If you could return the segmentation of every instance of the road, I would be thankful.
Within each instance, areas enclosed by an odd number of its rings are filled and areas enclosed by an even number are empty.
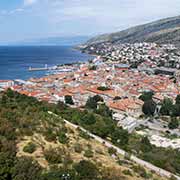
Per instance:
[[[173,174],[165,170],[153,165],[153,164],[150,163],[140,159],[133,155],[131,155],[130,158],[130,160],[134,161],[134,162],[155,172],[161,176],[171,178],[169,177],[173,176],[177,178],[177,180],[180,180],[180,177]],[[127,152],[114,145],[110,142],[101,138],[101,137],[95,135],[91,133],[85,129],[66,120],[64,120],[64,122],[72,127],[77,129],[78,128],[79,128],[97,141],[101,143],[107,147],[109,148],[113,148],[117,150],[117,154],[118,153],[124,156],[129,153],[127,153]],[[58,117],[58,115],[53,113],[53,112],[48,111],[48,113],[53,115],[57,117]]]

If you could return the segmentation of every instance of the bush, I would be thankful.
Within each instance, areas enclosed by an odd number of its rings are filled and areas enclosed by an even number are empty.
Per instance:
[[[140,166],[133,166],[133,170],[142,177],[148,179],[149,179],[149,175],[148,174],[144,168]]]
[[[109,148],[108,149],[108,153],[111,155],[115,154],[114,155],[118,152],[117,151],[115,148],[111,147]]]
[[[50,148],[52,149],[45,150],[44,155],[46,160],[51,164],[58,164],[62,163],[62,155],[64,154],[63,150],[59,148],[58,149],[54,149]]]
[[[84,160],[80,161],[77,165],[76,163],[74,167],[77,173],[78,173],[79,179],[84,180],[91,180],[89,179],[95,180],[99,178],[97,178],[99,174],[98,168],[92,163],[88,161]]]
[[[88,158],[92,158],[94,154],[92,150],[90,148],[86,150],[85,149],[84,156]]]
[[[87,140],[90,140],[91,137],[85,132],[81,130],[79,130],[79,136]]]
[[[128,169],[129,170],[123,170],[122,173],[129,176],[133,176],[132,172]]]
[[[36,145],[34,143],[30,142],[23,148],[24,153],[25,152],[28,153],[32,153],[36,151]]]
[[[59,142],[63,144],[69,143],[68,142],[68,138],[64,132],[60,132],[58,138]]]
[[[75,152],[77,153],[81,153],[83,150],[81,144],[77,143],[76,143],[74,147]]]
[[[53,130],[49,128],[44,132],[45,140],[47,140],[49,142],[56,141],[57,137],[57,135],[52,131]]]

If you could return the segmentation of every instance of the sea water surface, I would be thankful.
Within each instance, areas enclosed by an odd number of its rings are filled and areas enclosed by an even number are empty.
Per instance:
[[[19,47],[15,46],[10,47],[6,46],[7,47],[0,47],[0,79],[8,80],[9,79],[23,79],[25,80],[32,77],[39,77],[43,76],[48,72],[46,71],[37,71],[29,72],[28,69],[30,67],[44,67],[46,63],[48,66],[52,66],[60,64],[69,63],[80,61],[86,61],[93,58],[92,57],[92,56],[85,54],[83,54],[79,51],[73,49],[72,47],[68,46],[23,46]]]

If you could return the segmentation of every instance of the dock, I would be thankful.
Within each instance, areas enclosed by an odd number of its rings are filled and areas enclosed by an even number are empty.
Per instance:
[[[38,67],[32,68],[34,67],[29,67],[28,71],[56,71],[56,70],[64,72],[68,72],[73,71],[73,68],[68,68],[63,66],[59,66],[47,67],[47,65],[44,66],[46,67]]]

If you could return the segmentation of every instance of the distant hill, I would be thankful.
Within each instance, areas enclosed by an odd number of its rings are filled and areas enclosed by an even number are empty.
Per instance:
[[[13,43],[13,45],[38,45],[36,46],[41,45],[56,45],[63,46],[61,45],[65,46],[67,45],[68,46],[73,46],[78,45],[82,43],[84,43],[91,37],[87,36],[72,36],[70,37],[51,37],[38,39],[26,40],[25,40],[21,42]]]
[[[166,43],[171,43],[176,45],[180,48],[180,16],[176,16],[176,17],[167,18],[143,25],[136,26],[119,32],[109,34],[105,34],[98,36],[95,37],[87,41],[84,45],[87,46],[94,44],[105,42],[109,42],[117,44],[120,43],[127,43],[146,42]]]

